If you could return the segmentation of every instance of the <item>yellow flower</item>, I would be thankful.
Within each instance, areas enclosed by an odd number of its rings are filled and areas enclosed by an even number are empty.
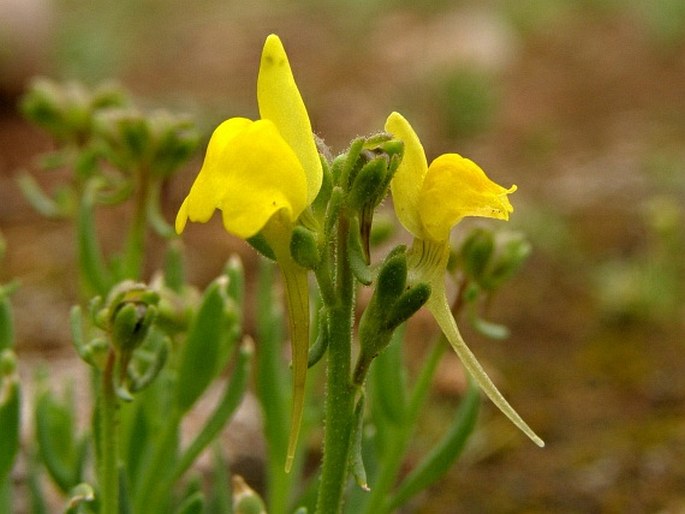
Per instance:
[[[176,217],[176,230],[179,234],[184,230],[187,220],[205,222],[210,219],[215,209],[221,209],[225,229],[241,238],[249,238],[260,232],[276,212],[281,213],[293,223],[318,194],[322,180],[322,167],[314,139],[308,114],[292,74],[282,43],[276,35],[270,35],[266,40],[262,55],[257,85],[258,104],[261,119],[256,121],[238,117],[229,119],[218,126],[210,139],[203,165]]]
[[[228,119],[217,127],[210,139],[203,165],[176,217],[176,232],[182,234],[188,219],[195,222],[208,222],[216,209],[221,210],[224,229],[245,240],[261,233],[275,254],[285,282],[293,360],[293,401],[292,422],[285,470],[292,466],[302,416],[309,344],[309,310],[307,270],[296,264],[290,255],[289,244],[295,222],[314,200],[321,186],[323,173],[308,114],[296,84],[283,46],[279,38],[272,34],[265,40],[257,83],[257,95],[260,119],[255,121],[238,117]]]
[[[477,164],[456,154],[442,154],[428,166],[424,150],[418,137],[407,120],[395,111],[387,119],[384,129],[405,144],[403,159],[391,182],[391,189],[396,213],[402,224],[415,238],[409,254],[410,274],[411,280],[429,282],[432,292],[426,305],[467,370],[485,393],[509,419],[539,446],[544,446],[544,442],[537,436],[505,399],[488,376],[461,336],[447,301],[444,278],[449,252],[449,235],[453,226],[467,216],[479,216],[507,220],[513,209],[507,195],[516,191],[516,185],[507,189],[490,180]]]

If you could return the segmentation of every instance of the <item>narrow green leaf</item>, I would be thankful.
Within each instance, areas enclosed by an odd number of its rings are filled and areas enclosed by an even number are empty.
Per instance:
[[[49,392],[45,392],[40,395],[35,404],[36,436],[42,459],[52,479],[63,492],[67,493],[81,481],[81,467],[82,451],[76,439],[75,423],[73,406],[70,402],[58,403]]]
[[[20,390],[19,379],[15,367],[15,358],[12,350],[5,350],[0,353],[0,434],[3,434],[0,438],[0,484],[4,483],[8,478],[19,448],[20,414]]]
[[[267,478],[269,485],[267,502],[272,512],[286,512],[289,500],[291,475],[284,473],[284,459],[287,449],[290,400],[289,393],[291,386],[282,357],[283,331],[284,324],[282,307],[275,297],[273,285],[274,279],[274,265],[261,259],[258,277],[256,315],[258,351],[256,355],[256,391],[262,410],[264,422],[264,435],[267,445]]]
[[[0,290],[0,351],[12,348],[14,344],[14,327],[12,307],[9,300],[5,294]]]
[[[106,296],[114,282],[112,273],[107,267],[97,237],[97,230],[95,226],[93,209],[97,192],[100,186],[99,181],[90,179],[86,184],[78,213],[77,224],[77,239],[79,254],[79,262],[82,274],[87,286],[95,293],[102,296]]]
[[[65,215],[56,201],[47,194],[33,177],[27,173],[23,172],[18,175],[16,180],[21,192],[34,209],[40,214],[48,218],[59,218]]]
[[[164,284],[176,293],[180,293],[185,283],[185,277],[183,253],[183,245],[180,239],[174,239],[169,242],[164,258]]]
[[[193,463],[200,454],[218,435],[242,401],[246,390],[251,368],[251,363],[254,352],[254,346],[251,340],[246,339],[241,346],[236,364],[230,379],[227,384],[221,399],[216,408],[199,433],[182,455],[174,469],[173,478],[178,479]]]
[[[374,410],[380,414],[379,423],[398,425],[403,423],[405,419],[407,390],[402,359],[402,342],[405,330],[401,327],[394,331],[390,344],[375,360],[371,370],[371,389],[373,393]]]
[[[202,514],[204,507],[205,502],[203,493],[201,491],[197,491],[186,498],[179,506],[174,512],[177,514]]]
[[[411,473],[404,480],[391,500],[389,511],[393,511],[398,507],[404,504],[413,496],[433,484],[447,472],[462,451],[468,439],[475,427],[481,402],[479,388],[471,381],[468,390],[457,411],[453,422],[441,440]]]
[[[221,277],[208,286],[198,311],[192,323],[182,347],[179,361],[178,376],[176,391],[176,403],[181,412],[185,412],[191,408],[217,374],[222,363],[218,362],[220,357],[226,331],[226,314],[225,277]]]
[[[221,449],[221,445],[218,443],[213,446],[212,486],[211,495],[207,505],[207,514],[232,514],[233,510],[232,501],[232,496],[228,464],[223,457]]]

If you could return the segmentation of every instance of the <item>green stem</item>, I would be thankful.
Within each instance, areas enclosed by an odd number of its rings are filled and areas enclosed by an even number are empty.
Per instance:
[[[144,167],[137,170],[138,182],[135,190],[134,211],[132,222],[130,226],[124,250],[124,256],[122,266],[122,275],[121,279],[140,279],[145,243],[146,228],[149,210],[148,202],[151,200],[150,196],[153,189],[149,170]]]
[[[348,258],[347,246],[349,222],[343,213],[338,220],[336,286],[337,304],[330,309],[329,326],[330,337],[327,361],[327,384],[325,404],[325,423],[324,449],[321,479],[318,494],[316,512],[320,514],[336,514],[342,512],[343,494],[347,482],[351,437],[354,421],[355,389],[351,383],[351,345],[353,318],[354,284]]]
[[[102,376],[100,409],[99,416],[100,446],[100,454],[99,477],[101,493],[101,514],[119,514],[119,482],[118,459],[118,402],[114,385],[114,374],[116,359],[116,354],[114,350],[110,350]]]

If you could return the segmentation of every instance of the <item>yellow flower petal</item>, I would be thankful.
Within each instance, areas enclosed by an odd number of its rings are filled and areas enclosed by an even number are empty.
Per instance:
[[[418,200],[421,221],[426,233],[432,240],[439,241],[447,240],[451,228],[465,216],[477,216],[507,220],[513,209],[507,195],[516,191],[516,186],[507,189],[490,180],[479,166],[472,161],[457,154],[444,154],[434,160],[428,168]]]
[[[385,130],[393,136],[404,143],[404,152],[402,161],[391,181],[391,188],[394,208],[399,220],[407,230],[415,236],[421,238],[425,236],[419,213],[420,193],[428,167],[424,150],[418,137],[408,121],[397,112],[393,112],[388,118],[385,125]]]
[[[221,124],[215,131],[210,141],[202,168],[178,214],[176,222],[177,231],[182,231],[187,217],[192,221],[207,222],[217,208],[222,210],[225,229],[243,239],[253,236],[262,229],[275,212],[283,209],[291,220],[295,220],[306,207],[307,183],[300,161],[287,143],[281,136],[274,123],[268,120],[251,121],[243,118],[232,118]]]
[[[322,167],[307,111],[294,79],[284,48],[278,36],[272,34],[267,37],[263,50],[257,84],[257,94],[260,114],[261,118],[271,120],[276,126],[281,135],[294,151],[301,163],[307,178],[307,204],[311,204],[318,193],[322,182]]]

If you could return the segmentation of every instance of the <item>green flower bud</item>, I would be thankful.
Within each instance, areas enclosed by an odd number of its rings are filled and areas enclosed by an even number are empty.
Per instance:
[[[146,117],[140,112],[133,108],[125,109],[112,109],[96,114],[94,125],[96,134],[101,137],[107,146],[109,159],[122,171],[130,171],[135,164],[145,160],[149,152],[152,137]]]
[[[365,206],[369,205],[375,207],[382,197],[386,183],[387,165],[388,163],[385,157],[376,157],[364,165],[358,173],[354,180],[350,189],[348,200],[348,204],[353,210],[361,211]]]
[[[425,283],[420,283],[406,291],[399,297],[388,313],[385,320],[385,325],[387,329],[392,330],[411,317],[426,303],[430,296],[431,292],[431,287]]]
[[[122,353],[129,354],[144,341],[155,318],[157,313],[156,307],[159,301],[159,295],[142,284],[137,284],[130,281],[125,281],[113,289],[106,308],[108,315],[108,328],[113,346]]]
[[[28,91],[21,101],[20,107],[24,115],[30,120],[46,130],[59,141],[69,141],[82,144],[89,138],[92,128],[92,117],[94,113],[101,110],[125,105],[128,100],[120,88],[112,85],[107,85],[94,91],[89,91],[81,84],[74,82],[62,84],[43,78],[37,78],[31,85]]]
[[[315,269],[319,265],[321,258],[318,247],[317,237],[315,233],[302,226],[296,226],[292,233],[290,244],[290,252],[295,262],[301,266],[308,269]]]
[[[476,228],[471,232],[462,245],[461,252],[465,273],[476,282],[480,282],[493,254],[495,244],[493,233],[489,230],[480,228]]]
[[[151,160],[152,172],[159,177],[168,177],[190,158],[197,148],[200,141],[200,134],[192,120],[184,116],[177,116],[164,111],[159,111],[149,116],[149,124],[153,140],[153,146]]]
[[[375,294],[377,303],[384,309],[389,308],[405,290],[407,275],[407,263],[406,254],[402,253],[393,253],[383,262],[378,275]]]
[[[481,286],[488,290],[496,290],[515,275],[530,255],[532,251],[532,247],[530,243],[523,234],[515,232],[500,232],[495,238],[495,249],[490,266],[482,280]]]

